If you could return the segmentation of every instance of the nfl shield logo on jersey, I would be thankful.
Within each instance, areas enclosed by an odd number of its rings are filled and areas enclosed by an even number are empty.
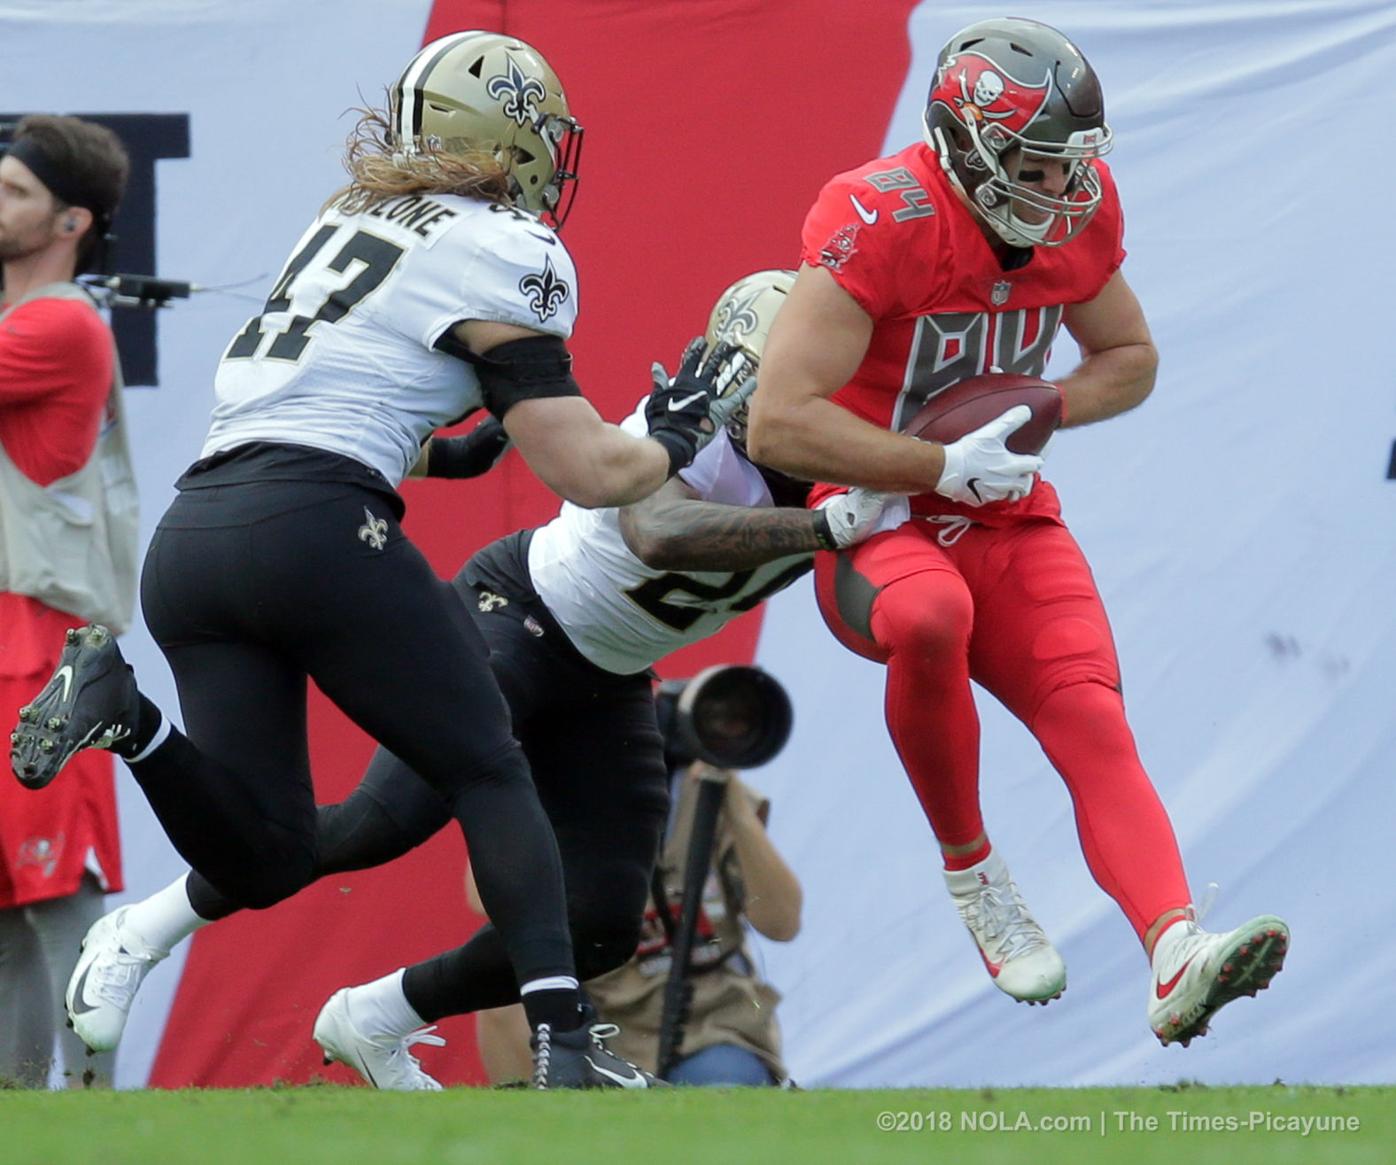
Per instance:
[[[994,306],[1003,306],[1008,300],[1010,296],[1012,288],[1011,282],[1007,281],[998,281],[992,287],[990,296],[991,302]]]

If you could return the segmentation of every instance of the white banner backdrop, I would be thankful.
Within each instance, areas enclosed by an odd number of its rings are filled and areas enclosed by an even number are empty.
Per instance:
[[[1382,127],[1396,106],[1396,8],[1384,0],[1104,3],[1023,1],[1012,12],[1062,27],[1083,49],[1103,80],[1126,219],[1127,275],[1149,315],[1163,362],[1154,397],[1126,417],[1054,438],[1047,468],[1111,610],[1139,749],[1172,815],[1196,897],[1221,884],[1209,924],[1221,930],[1263,911],[1286,916],[1295,933],[1288,965],[1266,994],[1234,1004],[1191,1049],[1160,1048],[1144,1022],[1148,966],[1122,914],[1087,875],[1065,788],[1023,728],[981,692],[986,823],[1030,904],[1068,961],[1069,991],[1044,1010],[1015,1004],[992,986],[943,889],[933,839],[881,726],[882,670],[810,631],[819,618],[808,588],[776,600],[768,611],[757,660],[791,686],[798,718],[791,748],[752,781],[773,797],[772,832],[806,885],[805,931],[791,946],[764,945],[767,972],[787,995],[781,1012],[794,1076],[806,1085],[973,1085],[1396,1080],[1396,1013],[1390,979],[1396,894],[1391,845],[1396,675],[1396,482],[1387,478],[1396,430],[1396,384],[1386,352],[1396,234],[1384,220],[1396,164]],[[958,28],[992,13],[982,4],[923,3],[910,20],[913,64],[885,142],[888,152],[917,138],[937,48]],[[1075,363],[1065,338],[1053,367]]]
[[[1071,989],[1044,1011],[1015,1005],[992,987],[943,890],[933,840],[881,725],[881,669],[844,651],[824,633],[807,587],[780,597],[769,609],[757,659],[792,688],[797,733],[785,755],[751,780],[774,798],[774,836],[806,884],[805,931],[793,945],[764,947],[797,1080],[812,1085],[1396,1080],[1396,1021],[1387,977],[1394,898],[1386,830],[1396,808],[1388,771],[1396,737],[1388,707],[1396,684],[1391,586],[1396,481],[1386,479],[1396,428],[1396,380],[1377,355],[1389,298],[1382,284],[1396,254],[1383,200],[1396,175],[1382,120],[1396,107],[1396,11],[1387,0],[1018,1],[1012,11],[1060,25],[1082,45],[1102,76],[1118,145],[1112,163],[1126,204],[1128,276],[1148,311],[1164,361],[1157,392],[1136,414],[1055,439],[1048,468],[1111,609],[1139,748],[1171,812],[1197,894],[1213,879],[1222,887],[1210,921],[1228,927],[1261,910],[1285,914],[1296,935],[1288,967],[1264,996],[1235,1004],[1191,1050],[1159,1049],[1143,1021],[1148,969],[1126,922],[1084,870],[1066,791],[1019,724],[983,701],[985,815],[1026,896],[1068,960]],[[190,114],[192,162],[159,162],[158,273],[214,286],[252,280],[242,293],[205,293],[160,315],[160,390],[127,393],[148,534],[206,429],[216,355],[261,300],[308,212],[338,181],[345,95],[356,81],[369,101],[419,45],[430,0],[317,0],[299,5],[258,0],[0,0],[6,68],[2,109]],[[888,150],[914,139],[937,48],[954,29],[994,12],[984,5],[924,3],[910,19],[913,63],[886,139]],[[120,777],[129,894],[148,894],[182,869],[129,777]],[[147,982],[120,1056],[118,1082],[144,1083],[177,978],[178,955]],[[139,629],[124,644],[152,699],[176,707],[164,659]]]

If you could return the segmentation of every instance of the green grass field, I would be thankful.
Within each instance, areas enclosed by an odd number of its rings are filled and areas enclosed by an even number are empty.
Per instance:
[[[393,1094],[336,1086],[239,1091],[0,1093],[0,1162],[4,1165],[163,1165],[167,1163],[279,1165],[515,1162],[704,1163],[851,1163],[910,1160],[943,1163],[1051,1162],[1192,1165],[1205,1162],[1328,1165],[1396,1162],[1396,1088],[1272,1087],[1045,1090],[749,1091],[678,1089],[661,1093],[538,1093],[455,1088],[440,1094]]]

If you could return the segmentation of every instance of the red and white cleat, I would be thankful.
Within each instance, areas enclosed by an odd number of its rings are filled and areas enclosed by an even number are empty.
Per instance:
[[[996,987],[1014,998],[1030,1004],[1044,1004],[1060,996],[1066,987],[1066,970],[1063,960],[1026,907],[1001,857],[993,850],[986,859],[962,871],[944,871],[945,881],[961,918],[972,935],[982,959]]]
[[[1265,988],[1282,967],[1289,943],[1289,926],[1278,917],[1263,914],[1228,933],[1212,934],[1186,918],[1169,926],[1157,940],[1152,957],[1152,972],[1148,1008],[1148,1023],[1162,1044],[1181,1043],[1185,1048],[1193,1038],[1206,1034],[1209,1020],[1218,1009],[1242,995],[1252,996]]]

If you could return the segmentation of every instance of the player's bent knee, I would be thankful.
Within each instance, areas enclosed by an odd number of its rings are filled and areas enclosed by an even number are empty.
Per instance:
[[[485,786],[501,789],[522,786],[533,787],[528,763],[520,745],[510,737],[506,744],[489,755],[468,758],[447,768],[437,767],[431,772],[423,770],[421,774],[443,799],[448,806],[454,807],[461,797]]]
[[[275,905],[293,896],[314,881],[318,874],[318,863],[313,839],[279,844],[274,840],[259,845],[257,859],[251,863],[244,862],[238,870],[220,873],[200,871],[221,894],[243,908],[264,909]]]
[[[1060,679],[1044,692],[1031,719],[1034,728],[1048,721],[1087,738],[1103,742],[1116,732],[1128,732],[1121,694],[1117,685],[1105,676],[1080,675]]]
[[[931,659],[963,655],[967,649],[973,625],[973,602],[966,590],[952,590],[929,594],[912,579],[887,586],[879,596],[873,612],[872,626],[879,642],[888,645],[893,652],[912,652],[919,656]]]

